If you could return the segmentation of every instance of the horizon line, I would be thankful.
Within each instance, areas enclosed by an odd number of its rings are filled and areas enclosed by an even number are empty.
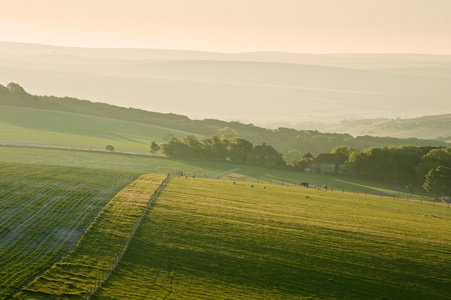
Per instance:
[[[301,52],[278,50],[255,50],[231,52],[215,50],[198,49],[180,48],[167,48],[135,47],[119,47],[105,46],[101,47],[95,46],[66,45],[46,43],[36,42],[13,41],[7,40],[0,40],[0,43],[19,44],[51,47],[64,48],[86,49],[99,50],[145,50],[168,51],[175,51],[198,52],[209,53],[228,54],[232,55],[239,54],[264,53],[278,53],[304,55],[414,55],[437,56],[451,56],[451,54],[421,53],[415,52]]]

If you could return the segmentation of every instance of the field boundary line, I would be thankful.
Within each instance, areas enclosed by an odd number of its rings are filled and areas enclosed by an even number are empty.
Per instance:
[[[151,196],[135,225],[131,231],[123,247],[113,262],[110,266],[99,278],[91,287],[88,291],[81,299],[90,299],[94,294],[110,276],[114,270],[119,264],[128,247],[143,219],[151,205],[157,197],[168,181],[170,177],[169,173],[162,182],[157,188]]]

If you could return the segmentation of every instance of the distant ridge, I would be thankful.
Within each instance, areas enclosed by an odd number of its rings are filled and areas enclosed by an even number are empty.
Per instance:
[[[288,127],[301,122],[337,122],[348,120],[401,117],[407,113],[411,116],[434,115],[451,112],[451,55],[383,54],[312,54],[273,52],[223,53],[178,50],[148,49],[82,48],[0,42],[0,83],[17,82],[25,86],[30,93],[37,95],[67,96],[120,106],[140,108],[149,111],[170,112],[196,119],[212,118],[231,121],[236,120],[268,127],[270,123],[284,123]]]
[[[59,46],[40,44],[0,41],[0,56],[46,56],[69,55],[91,58],[139,60],[143,59],[152,60],[204,60],[237,61],[274,62],[318,65],[329,66],[361,68],[368,68],[368,66],[391,64],[390,66],[410,63],[410,66],[424,66],[424,64],[442,63],[445,61],[451,65],[451,55],[422,54],[404,53],[406,54],[392,53],[383,54],[369,53],[320,53],[322,54],[271,51],[257,51],[230,53],[194,50],[166,49],[138,48],[96,48],[64,46]]]
[[[11,83],[6,86],[0,85],[0,105],[17,106],[67,112],[134,122],[159,126],[206,136],[218,135],[223,138],[238,137],[247,139],[256,145],[266,143],[287,156],[291,149],[300,155],[307,152],[318,154],[322,152],[330,152],[333,148],[343,145],[347,145],[355,149],[360,150],[371,147],[397,146],[409,144],[414,145],[446,146],[450,144],[441,141],[423,140],[413,138],[407,139],[386,138],[368,136],[354,137],[345,133],[322,133],[310,130],[298,130],[290,128],[267,129],[250,124],[245,124],[238,122],[228,122],[214,119],[192,120],[185,116],[171,113],[167,114],[153,112],[132,108],[126,108],[103,103],[93,102],[66,97],[62,98],[51,96],[36,96],[28,94],[19,84]]]

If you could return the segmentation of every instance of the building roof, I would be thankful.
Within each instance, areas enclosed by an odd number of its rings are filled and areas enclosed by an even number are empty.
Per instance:
[[[264,143],[261,145],[255,146],[254,149],[251,150],[249,154],[253,155],[264,156],[280,156],[282,155],[271,146]]]
[[[322,164],[343,164],[348,158],[348,156],[342,153],[321,153],[312,161],[313,163]]]

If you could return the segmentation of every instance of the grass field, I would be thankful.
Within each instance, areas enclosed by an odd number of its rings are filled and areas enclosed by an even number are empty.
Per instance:
[[[121,171],[128,171],[144,173],[152,173],[165,174],[182,171],[186,174],[209,178],[236,181],[256,182],[275,185],[288,185],[293,186],[307,180],[311,186],[316,185],[320,187],[327,185],[329,189],[343,190],[349,193],[373,194],[391,197],[415,199],[429,201],[433,199],[432,195],[427,195],[421,190],[417,190],[414,196],[407,192],[405,186],[392,185],[339,176],[325,176],[285,170],[257,167],[229,162],[194,160],[178,160],[161,157],[153,157],[115,153],[100,153],[85,151],[78,151],[53,149],[28,148],[5,146],[0,146],[0,161],[7,162],[20,162],[38,164],[84,167],[89,167]]]
[[[117,269],[96,295],[97,299],[291,299],[450,299],[451,292],[451,211],[444,207],[423,205],[333,192],[292,188],[257,184],[251,189],[248,184],[206,179],[173,178],[163,191],[143,221]]]
[[[0,299],[5,298],[13,293],[44,270],[49,268],[72,248],[90,223],[113,196],[125,186],[138,177],[137,173],[52,166],[0,163],[0,285]]]
[[[167,138],[169,132],[177,137],[183,137],[190,133],[150,125],[69,113],[28,108],[7,106],[0,105],[0,141],[7,141],[20,143],[46,145],[56,145],[66,147],[78,147],[98,149],[105,149],[105,145],[113,145],[117,151],[128,152],[133,152],[150,154],[150,145],[151,141],[162,142]]]
[[[160,175],[143,175],[126,187],[109,202],[86,231],[73,250],[59,262],[27,286],[16,297],[20,299],[41,299],[74,297],[78,299],[87,292],[96,281],[113,263],[128,239],[132,230],[155,190],[161,183],[166,176]]]

